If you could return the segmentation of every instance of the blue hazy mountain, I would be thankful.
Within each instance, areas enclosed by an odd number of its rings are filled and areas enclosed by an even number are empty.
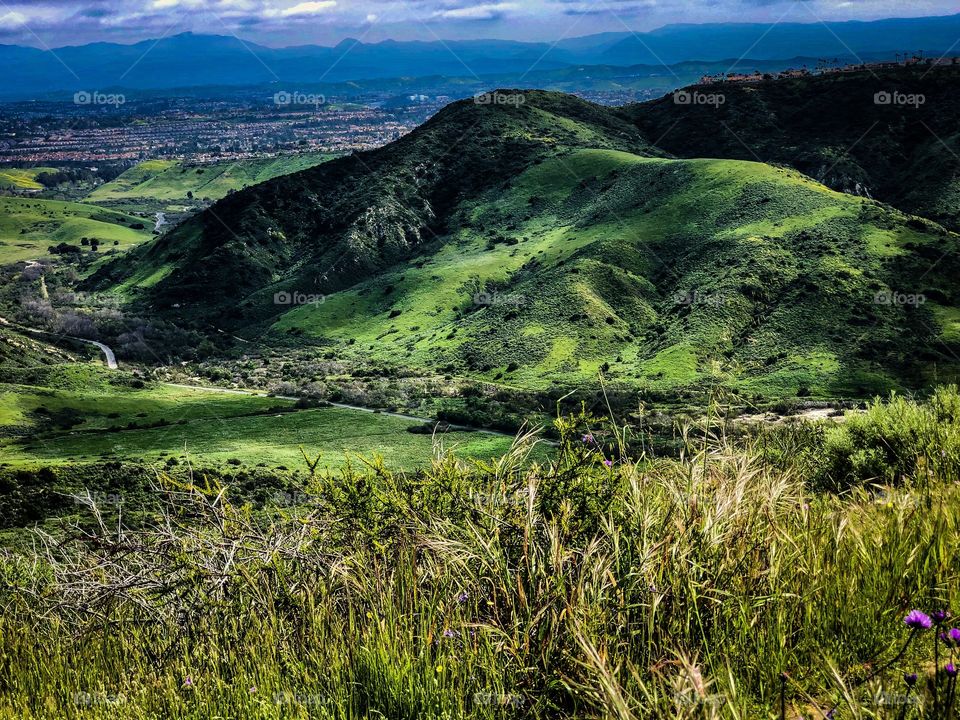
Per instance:
[[[960,46],[960,14],[951,16],[823,23],[813,21],[809,23],[753,24],[730,24],[670,25],[645,34],[628,35],[603,51],[605,63],[634,64],[659,62],[669,64],[691,59],[708,60],[747,57],[759,60],[776,59],[798,55],[832,58],[895,52],[924,52],[942,54]]]
[[[0,44],[0,63],[11,70],[0,92],[4,97],[33,98],[56,92],[110,88],[151,89],[216,85],[257,85],[265,83],[319,83],[394,77],[438,75],[470,77],[515,75],[519,78],[533,70],[540,72],[587,65],[619,66],[673,64],[686,61],[714,61],[745,56],[755,60],[784,59],[800,56],[854,58],[923,50],[930,54],[943,53],[960,44],[960,15],[859,22],[764,25],[760,24],[671,25],[646,33],[607,33],[563,40],[555,44],[492,40],[442,41],[385,41],[372,44],[349,38],[332,47],[309,45],[273,49],[231,36],[184,34],[127,45],[101,42],[46,51],[27,47]]]

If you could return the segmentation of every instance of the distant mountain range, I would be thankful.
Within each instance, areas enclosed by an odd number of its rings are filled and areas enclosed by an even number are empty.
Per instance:
[[[946,53],[960,44],[960,15],[865,22],[755,24],[671,25],[646,33],[608,33],[561,40],[554,44],[493,40],[367,43],[347,38],[335,47],[305,46],[270,48],[229,36],[184,34],[126,45],[102,42],[47,50],[11,45],[0,45],[0,63],[16,70],[7,75],[0,97],[27,99],[56,93],[111,88],[151,89],[221,85],[257,85],[265,83],[313,83],[438,75],[475,78],[510,75],[520,84],[532,73],[576,68],[586,65],[621,66],[652,65],[655,71],[670,73],[662,67],[688,61],[719,61],[730,58],[749,58],[757,62],[798,57],[851,59],[892,55],[896,52]]]

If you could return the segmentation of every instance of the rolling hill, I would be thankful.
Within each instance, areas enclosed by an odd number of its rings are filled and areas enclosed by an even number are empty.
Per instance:
[[[594,383],[598,371],[622,385],[671,397],[720,385],[759,397],[862,395],[920,382],[933,371],[942,379],[956,369],[960,322],[955,284],[958,236],[933,222],[901,212],[869,198],[836,192],[793,169],[737,159],[675,159],[651,143],[634,108],[619,112],[555,93],[501,93],[498,101],[454,103],[409,136],[385,148],[344,158],[233,194],[157,241],[102,270],[91,282],[101,288],[123,283],[136,295],[135,304],[183,324],[228,328],[272,346],[311,343],[343,356],[425,370],[460,373],[533,389]]]
[[[148,240],[151,236],[152,223],[128,214],[88,204],[34,198],[0,197],[0,265],[49,257],[48,248],[62,243],[79,248],[84,239],[97,241],[103,251],[115,249],[124,250]]]
[[[44,187],[36,178],[43,173],[53,173],[57,172],[56,168],[49,167],[15,168],[0,168],[0,189],[22,191],[41,191]]]
[[[748,84],[718,83],[695,88],[702,95],[722,94],[726,102],[718,105],[677,104],[672,96],[624,108],[643,134],[656,139],[658,146],[677,156],[733,158],[787,164],[837,190],[870,196],[895,205],[907,212],[926,216],[960,230],[960,136],[958,132],[960,64],[951,67],[886,69]]]
[[[172,203],[176,210],[186,206],[198,206],[204,202],[219,200],[230,192],[280,176],[305,169],[329,160],[333,155],[322,153],[302,153],[268,158],[245,159],[202,164],[182,161],[152,160],[141,162],[123,173],[113,180],[98,187],[84,199],[88,202],[125,209],[145,211],[170,209]]]

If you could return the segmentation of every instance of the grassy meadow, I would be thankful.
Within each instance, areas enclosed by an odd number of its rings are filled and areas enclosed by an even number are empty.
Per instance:
[[[81,366],[56,366],[55,370],[8,372],[8,382],[0,383],[0,462],[19,468],[110,461],[162,463],[171,458],[207,466],[228,464],[241,466],[294,467],[302,463],[301,445],[321,454],[320,468],[339,468],[350,458],[379,456],[392,467],[409,471],[432,460],[435,451],[431,435],[409,432],[421,423],[393,416],[332,407],[299,408],[294,401],[260,395],[230,393],[141,382],[128,375],[118,375]],[[443,445],[466,457],[490,458],[503,454],[510,446],[511,438],[486,433],[452,432],[442,434]]]
[[[43,173],[56,173],[58,169],[50,167],[16,168],[0,168],[0,189],[40,191],[45,188],[36,178]]]
[[[87,204],[34,198],[0,197],[0,265],[31,260],[50,259],[48,248],[63,243],[79,248],[83,239],[98,241],[100,253],[112,250],[126,250],[151,238],[153,222],[124,213]]]
[[[159,210],[182,211],[185,206],[195,206],[203,202],[218,200],[230,192],[283,175],[306,169],[327,161],[335,156],[325,153],[308,152],[275,157],[224,161],[204,164],[167,160],[150,160],[139,163],[108,183],[103,184],[86,197],[87,202],[121,207],[129,211],[153,212]]]
[[[740,438],[692,428],[680,458],[659,458],[627,431],[586,414],[557,420],[562,443],[549,460],[530,461],[536,438],[524,436],[497,462],[468,462],[443,453],[414,475],[379,465],[310,474],[296,507],[251,506],[213,478],[170,471],[156,477],[160,506],[134,526],[118,523],[103,506],[78,523],[39,537],[33,552],[0,556],[0,658],[0,718],[544,718],[953,718],[954,683],[943,667],[957,651],[935,637],[954,623],[949,616],[927,630],[906,625],[907,615],[960,608],[960,394],[947,388],[924,404],[896,397],[838,425],[798,424]],[[873,458],[884,471],[878,476],[864,460]]]
[[[304,153],[294,155],[198,165],[176,161],[152,160],[140,163],[113,180],[98,187],[79,202],[75,202],[29,197],[0,197],[0,265],[50,258],[47,247],[63,243],[79,247],[82,239],[96,240],[101,253],[111,250],[126,250],[151,238],[154,227],[153,212],[168,210],[173,221],[181,213],[197,209],[206,202],[218,200],[229,192],[285,174],[308,168],[329,160],[333,155],[321,153]],[[56,173],[56,168],[37,167],[26,169],[12,168],[0,169],[0,189],[43,191],[43,187],[35,178],[42,172]]]

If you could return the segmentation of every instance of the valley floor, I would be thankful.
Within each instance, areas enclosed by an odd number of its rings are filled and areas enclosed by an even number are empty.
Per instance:
[[[138,382],[123,374],[116,376],[84,366],[73,367],[73,379],[56,388],[37,383],[37,378],[25,378],[23,383],[0,383],[0,433],[0,463],[16,466],[114,461],[161,463],[171,459],[207,466],[223,464],[293,468],[303,464],[300,446],[322,456],[321,468],[337,469],[350,459],[380,457],[393,468],[411,470],[430,462],[436,452],[430,428],[414,433],[426,424],[415,418],[350,408],[300,406],[292,399],[167,384]],[[493,433],[453,430],[439,433],[442,444],[466,458],[492,458],[507,452],[514,438]]]

